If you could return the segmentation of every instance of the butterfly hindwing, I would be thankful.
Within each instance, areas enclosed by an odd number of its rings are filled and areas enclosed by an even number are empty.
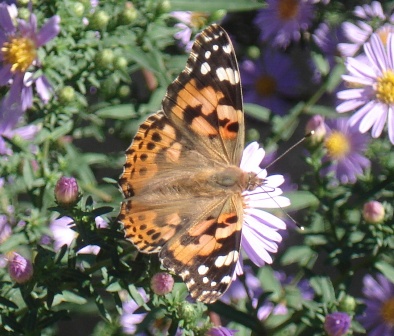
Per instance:
[[[192,297],[206,303],[211,303],[217,300],[226,290],[231,283],[239,253],[243,215],[242,203],[239,197],[234,196],[219,202],[213,207],[210,212],[202,214],[197,222],[193,225],[184,233],[173,238],[164,246],[159,255],[164,267],[181,276],[186,284]]]

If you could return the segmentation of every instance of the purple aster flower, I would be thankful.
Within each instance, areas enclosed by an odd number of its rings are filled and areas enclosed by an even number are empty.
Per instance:
[[[346,62],[346,66],[349,74],[341,76],[344,81],[349,83],[354,88],[338,92],[337,97],[345,101],[337,106],[337,112],[341,113],[356,110],[356,111],[349,121],[351,126],[359,123],[359,130],[362,134],[372,128],[372,137],[376,138],[380,136],[387,121],[388,134],[390,140],[394,145],[394,96],[392,93],[392,88],[394,84],[394,34],[389,34],[386,47],[378,35],[373,34],[369,43],[364,44],[364,50],[367,58],[363,61],[349,57]]]
[[[146,312],[136,312],[140,306],[132,298],[128,301],[123,303],[123,310],[122,314],[120,318],[120,322],[122,327],[122,329],[125,334],[134,335],[137,330],[137,325],[143,321],[147,314]],[[142,298],[145,303],[149,301],[148,297],[143,288],[139,288],[138,291]]]
[[[49,228],[52,233],[54,240],[54,250],[58,252],[63,245],[70,245],[74,239],[78,236],[78,233],[71,228],[75,226],[73,219],[66,216],[64,216],[52,221]],[[96,255],[100,252],[100,247],[95,245],[88,245],[79,250],[78,249],[78,254],[92,254]],[[95,217],[96,226],[98,229],[107,227],[109,225],[100,217]]]
[[[291,41],[299,41],[301,37],[301,33],[307,30],[311,24],[314,14],[314,10],[313,1],[309,0],[267,0],[268,7],[260,10],[257,15],[254,23],[261,28],[261,34],[260,36],[263,41],[268,41],[272,42],[274,46],[287,47]]]
[[[298,74],[292,61],[286,54],[270,50],[263,53],[261,57],[255,61],[247,60],[240,64],[241,79],[243,84],[244,102],[258,104],[269,109],[275,114],[284,115],[290,109],[291,105],[286,99],[289,98],[294,98],[299,90],[300,84]]]
[[[194,29],[198,31],[202,29],[205,25],[208,17],[208,14],[202,12],[180,11],[173,11],[170,15],[181,22],[174,25],[180,29],[174,36],[179,42],[181,46],[185,49],[186,52],[190,52],[193,44],[192,37]]]
[[[314,32],[312,36],[313,39],[316,44],[324,54],[329,64],[330,68],[333,68],[336,63],[335,58],[339,55],[338,46],[339,43],[344,41],[344,35],[341,26],[335,27],[330,27],[326,22],[322,22]]]
[[[271,315],[285,315],[289,312],[285,301],[282,301],[274,303],[267,298],[257,310],[257,317],[261,320],[265,320]],[[307,280],[303,279],[304,280],[299,281],[296,285],[300,292],[301,296],[304,301],[308,301],[312,300],[314,296],[314,292],[312,288]],[[281,272],[274,272],[275,276],[283,287],[291,285],[294,279],[293,275],[287,276],[285,272],[279,271]],[[252,302],[256,308],[258,301],[258,297],[254,297]]]
[[[254,172],[264,181],[263,185],[252,191],[244,191],[243,196],[245,205],[244,210],[244,221],[242,229],[242,247],[250,259],[258,266],[262,266],[266,263],[272,263],[272,258],[269,253],[276,253],[278,249],[278,243],[283,239],[277,231],[286,228],[284,221],[266,211],[261,210],[260,208],[276,208],[289,206],[290,202],[288,198],[281,196],[282,191],[279,187],[284,181],[283,175],[275,175],[267,176],[267,171],[259,166],[265,155],[264,149],[260,148],[257,142],[253,142],[245,148],[240,165],[241,169],[247,172]],[[239,266],[238,275],[241,268]]]
[[[40,126],[34,125],[30,125],[16,128],[11,127],[6,118],[4,123],[0,123],[0,155],[12,155],[13,153],[4,139],[11,139],[14,137],[19,137],[24,140],[27,141],[33,140],[35,136],[40,130]],[[32,144],[32,153],[34,147]],[[1,110],[0,115],[1,117]],[[0,107],[1,109],[1,104]]]
[[[250,297],[252,298],[259,297],[263,292],[261,285],[260,280],[255,276],[251,267],[246,264],[243,268],[245,286],[238,277],[232,282],[229,288],[221,298],[221,302],[222,301],[228,304]]]
[[[9,222],[8,216],[5,214],[0,214],[0,244],[9,238],[11,234],[12,230],[10,225]]]
[[[27,259],[15,252],[11,252],[8,256],[8,271],[11,278],[16,282],[21,284],[26,282],[30,280],[33,275],[33,266],[30,260]]]
[[[217,327],[213,327],[206,332],[206,335],[209,336],[232,336],[236,334],[238,330],[234,330],[221,326]]]
[[[362,19],[367,20],[373,20],[371,19],[377,18],[381,20],[385,20],[386,19],[386,15],[384,14],[383,9],[380,2],[376,1],[372,1],[371,4],[365,4],[360,6],[356,6],[353,12],[354,15]]]
[[[366,308],[363,315],[358,319],[366,329],[369,336],[389,336],[394,334],[394,284],[382,275],[378,274],[375,278],[370,275],[366,275],[363,280],[363,292],[365,299]]]
[[[329,162],[329,166],[321,171],[322,175],[326,175],[333,172],[336,179],[341,183],[355,183],[357,179],[357,176],[363,174],[363,170],[370,166],[370,161],[363,155],[367,148],[368,138],[366,135],[359,133],[357,125],[351,126],[347,118],[334,119],[336,120],[326,121],[325,125],[327,132],[324,143],[327,153],[323,160]]]
[[[347,313],[341,312],[335,312],[330,314],[329,314],[325,317],[324,328],[328,336],[341,336],[346,335],[346,334],[350,327],[351,323],[351,318]]]
[[[38,93],[41,99],[46,103],[50,90],[48,80],[43,76],[39,76],[35,77],[26,73],[31,66],[38,66],[39,62],[37,53],[37,49],[41,47],[54,38],[60,32],[60,17],[56,15],[49,19],[39,31],[37,29],[37,20],[35,15],[31,13],[29,21],[18,20],[16,26],[13,22],[6,4],[0,2],[0,87],[11,83],[11,89],[8,95],[9,101],[13,103],[20,101],[23,110],[30,107],[32,103],[32,84],[35,84]],[[16,120],[20,117],[17,114]]]

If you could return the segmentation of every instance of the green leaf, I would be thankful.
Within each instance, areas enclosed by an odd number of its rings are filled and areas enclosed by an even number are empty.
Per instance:
[[[67,134],[70,133],[73,127],[73,121],[69,121],[65,123],[51,132],[50,135],[50,136],[53,142],[54,141]]]
[[[101,118],[115,119],[120,120],[128,120],[137,116],[136,111],[135,113],[134,105],[130,104],[123,104],[121,105],[111,106],[103,108],[98,110],[95,114]]]
[[[393,283],[394,283],[394,267],[391,265],[383,261],[380,261],[375,264],[375,266],[376,268]]]
[[[171,10],[174,11],[190,11],[211,12],[225,9],[228,11],[248,11],[258,9],[266,6],[262,3],[257,2],[253,0],[235,0],[231,1],[227,0],[214,0],[216,1],[208,0],[191,1],[189,0],[170,0]]]
[[[328,303],[332,303],[336,301],[335,292],[331,280],[327,277],[320,276],[316,276],[316,277],[311,278],[310,283],[314,290],[317,295],[322,297],[324,302]]]
[[[265,292],[270,292],[274,293],[277,297],[281,294],[282,288],[282,286],[280,282],[276,277],[272,268],[267,266],[259,269],[258,273],[258,277],[260,281],[263,286]]]
[[[302,266],[306,266],[311,260],[312,259],[314,259],[315,252],[312,250],[307,246],[293,246],[288,248],[287,248],[281,259],[281,264],[284,265],[288,265],[296,263]]]
[[[13,309],[18,309],[18,306],[13,302],[3,297],[0,297],[0,305],[3,306]]]
[[[286,207],[286,211],[295,211],[313,206],[317,206],[319,204],[319,200],[316,196],[311,193],[307,191],[295,191],[291,192],[285,193],[285,196],[289,198],[291,203],[290,207]]]
[[[331,118],[335,118],[338,117],[338,114],[333,107],[326,106],[320,105],[313,105],[307,109],[307,114],[314,115],[319,114],[323,116]]]
[[[264,122],[268,122],[269,120],[270,114],[270,110],[262,106],[256,104],[246,103],[244,105],[244,110],[247,115]]]

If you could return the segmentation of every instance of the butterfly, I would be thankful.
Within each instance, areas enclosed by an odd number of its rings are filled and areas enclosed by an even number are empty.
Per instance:
[[[119,183],[125,198],[118,219],[123,224],[126,237],[143,253],[158,253],[162,265],[171,272],[181,276],[193,298],[206,303],[212,303],[222,296],[231,284],[240,252],[241,234],[245,203],[241,193],[254,190],[264,182],[255,173],[243,171],[240,166],[244,145],[245,129],[240,76],[234,50],[226,31],[218,25],[213,24],[200,33],[194,43],[185,68],[168,88],[160,111],[147,118],[140,126],[131,145],[126,151],[126,162]]]

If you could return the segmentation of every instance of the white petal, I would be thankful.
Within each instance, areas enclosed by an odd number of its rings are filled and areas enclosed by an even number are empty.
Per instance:
[[[248,201],[248,206],[256,208],[281,208],[289,206],[291,204],[289,199],[285,197],[281,196],[278,196],[274,198],[270,198],[259,201],[253,200]]]
[[[286,229],[286,225],[284,221],[270,213],[259,209],[253,208],[251,209],[246,209],[245,212],[249,215],[256,217],[263,220],[265,224],[265,225],[269,225],[274,228],[282,230]]]
[[[392,108],[390,106],[388,114],[388,132],[389,138],[392,144],[394,144],[394,118],[393,114],[394,112]]]

